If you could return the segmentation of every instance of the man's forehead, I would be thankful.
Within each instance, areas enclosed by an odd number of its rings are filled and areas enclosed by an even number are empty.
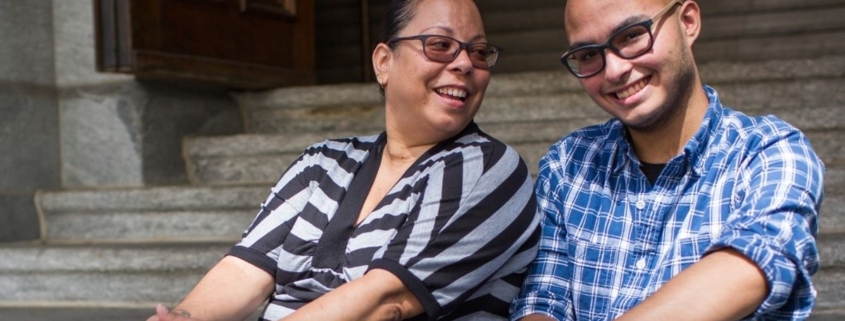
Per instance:
[[[572,39],[577,38],[602,35],[607,36],[615,29],[631,23],[646,19],[659,10],[662,0],[568,0],[566,5],[565,18],[565,29],[571,41],[580,41],[584,39]],[[658,9],[650,10],[653,6]]]

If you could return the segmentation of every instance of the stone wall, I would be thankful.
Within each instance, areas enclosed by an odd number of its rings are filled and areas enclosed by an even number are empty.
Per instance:
[[[55,78],[52,39],[52,5],[50,1],[26,1],[0,0],[0,82],[0,169],[0,241],[38,238],[38,221],[32,199],[35,189],[57,187],[60,182],[58,117],[56,92],[53,83]]]
[[[211,135],[236,133],[240,131],[241,123],[239,113],[227,90],[151,81],[139,81],[128,75],[97,73],[95,66],[95,49],[92,0],[54,0],[56,84],[61,118],[62,182],[64,187],[136,186],[187,183],[187,177],[181,150],[181,140],[183,136],[195,134]]]
[[[227,90],[186,84],[173,84],[149,80],[140,80],[128,75],[98,73],[95,66],[93,0],[0,0],[0,79],[0,148],[3,152],[0,162],[0,242],[39,239],[39,223],[33,201],[34,192],[39,189],[88,188],[184,184],[188,183],[181,143],[183,137],[193,135],[223,135],[240,133],[243,127],[239,110]]]

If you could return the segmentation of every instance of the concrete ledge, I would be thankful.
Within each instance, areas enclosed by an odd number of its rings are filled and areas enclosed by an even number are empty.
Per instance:
[[[108,244],[52,245],[7,245],[0,247],[0,253],[4,260],[0,261],[0,274],[5,275],[10,273],[21,274],[29,274],[49,272],[76,273],[90,272],[116,273],[169,272],[205,270],[222,258],[235,242],[215,242],[213,243],[183,244],[173,243],[127,244],[122,245]]]
[[[359,105],[380,104],[380,98],[377,85],[373,84],[349,84],[295,87],[282,88],[264,92],[255,92],[236,94],[235,98],[240,106],[251,108],[309,108],[342,105],[348,105],[352,106]]]
[[[76,302],[92,301],[97,302],[127,303],[136,302],[177,302],[193,287],[203,274],[225,254],[231,244],[208,244],[185,246],[170,244],[158,244],[151,246],[21,246],[0,248],[0,256],[7,258],[0,262],[0,302],[15,302],[50,301],[58,304],[65,301]]]
[[[42,239],[51,242],[160,242],[165,240],[173,242],[200,242],[212,240],[235,241],[249,225],[260,208],[260,204],[269,194],[269,185],[254,186],[208,187],[170,187],[129,189],[39,192],[36,198],[42,218]]]
[[[808,33],[799,33],[757,38],[753,37],[734,39],[716,39],[709,41],[696,43],[693,51],[698,61],[727,61],[752,63],[757,61],[776,60],[803,59],[808,58],[808,53],[816,58],[828,55],[840,55],[845,54],[845,30],[833,30]]]
[[[178,302],[142,302],[127,304],[122,302],[97,304],[63,305],[64,302],[43,304],[39,302],[32,304],[28,302],[0,302],[0,320],[29,321],[60,320],[67,321],[88,321],[92,320],[105,321],[144,320],[154,314],[157,303],[163,303],[172,308]],[[245,320],[257,320],[264,307],[263,305]]]
[[[353,135],[348,132],[329,132],[320,134],[306,133],[299,135],[291,134],[243,135],[227,137],[212,137],[186,141],[186,154],[193,184],[269,184],[275,182],[295,158],[308,146],[330,137],[341,137]],[[549,146],[570,132],[591,125],[606,122],[608,117],[598,108],[580,110],[573,108],[573,112],[557,111],[551,105],[526,110],[523,114],[513,112],[514,119],[501,118],[488,122],[490,118],[479,116],[479,126],[486,132],[516,148],[528,162],[534,172],[537,159],[547,151]],[[795,126],[803,129],[817,153],[827,165],[845,164],[845,155],[840,151],[841,139],[845,133],[845,119],[838,114],[845,112],[845,108],[832,109],[792,109],[757,111],[749,114],[764,114],[773,113]],[[553,118],[554,112],[566,116]],[[524,145],[532,145],[531,149],[524,149]],[[520,116],[529,120],[515,119]],[[576,118],[560,119],[567,116]],[[371,134],[375,132],[358,134]]]
[[[254,199],[259,196],[263,199],[269,191],[269,186],[196,187],[187,186],[161,187],[137,188],[75,190],[59,191],[39,191],[35,199],[44,213],[73,212],[139,211],[159,210],[160,211],[241,209],[245,207],[255,206]]]
[[[286,153],[274,155],[264,155],[240,157],[198,158],[194,160],[191,173],[191,179],[194,184],[211,185],[254,184],[262,184],[269,187],[278,180],[285,171],[302,152]]]
[[[737,106],[740,110],[817,109],[845,107],[845,93],[838,89],[845,85],[845,56],[830,56],[814,59],[802,59],[733,63],[713,63],[699,65],[704,82],[719,89],[724,103],[729,106]],[[237,97],[245,113],[249,133],[299,133],[313,131],[336,131],[371,132],[383,129],[383,103],[378,95],[367,89],[367,84],[340,85],[288,88],[262,93],[243,94]],[[602,113],[582,91],[576,79],[562,70],[555,72],[538,72],[497,75],[492,79],[478,117],[479,123],[516,119],[558,117],[583,114],[595,115]]]
[[[705,83],[731,83],[768,80],[781,80],[841,77],[845,76],[845,55],[832,55],[810,58],[762,60],[758,61],[747,61],[705,62],[698,65],[701,76]],[[349,105],[382,104],[375,84],[343,84],[335,85],[284,88],[260,93],[237,94],[236,98],[241,106],[249,108],[307,108],[327,106]],[[576,78],[568,73],[562,65],[556,70],[506,74],[497,74],[492,77],[485,97],[496,97],[526,94],[544,94],[580,91],[580,86]]]
[[[188,242],[202,242],[213,240],[237,241],[253,220],[260,207],[260,200],[256,200],[252,209],[242,210],[151,212],[70,213],[49,215],[46,220],[46,234],[45,241],[52,242],[155,242],[162,240]]]
[[[67,300],[76,301],[84,300],[105,301],[151,301],[158,300],[168,302],[174,302],[180,300],[201,278],[205,270],[186,272],[144,273],[59,273],[52,274],[6,273],[0,276],[0,288],[4,294],[0,295],[0,300],[48,300],[63,301]]]
[[[828,233],[824,233],[824,228],[817,238],[817,243],[820,256],[822,258],[821,263],[822,268],[840,267],[845,268],[845,231],[840,231]]]
[[[815,308],[820,309],[845,309],[845,270],[841,266],[834,268],[823,268],[819,270],[817,274],[813,276],[813,282],[818,292]]]

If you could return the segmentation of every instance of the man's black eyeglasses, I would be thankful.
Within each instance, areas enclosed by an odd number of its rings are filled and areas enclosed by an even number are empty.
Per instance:
[[[450,37],[438,35],[419,35],[410,37],[393,38],[386,43],[392,47],[397,41],[412,40],[420,40],[423,46],[423,53],[429,59],[436,62],[447,63],[454,61],[462,50],[466,50],[473,66],[480,69],[487,69],[494,66],[502,49],[494,45],[486,43],[465,43]]]
[[[632,59],[640,56],[651,50],[654,42],[653,28],[660,19],[676,5],[681,5],[684,0],[674,0],[655,15],[652,19],[629,25],[612,34],[606,44],[587,45],[572,49],[561,56],[561,61],[577,78],[586,78],[599,73],[604,69],[606,62],[605,49],[610,49],[618,56],[625,59]]]

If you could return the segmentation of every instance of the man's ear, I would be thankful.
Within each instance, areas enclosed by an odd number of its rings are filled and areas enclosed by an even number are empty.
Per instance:
[[[696,1],[684,1],[680,9],[681,11],[680,15],[681,29],[682,35],[686,38],[688,46],[692,46],[700,33],[701,27],[701,14],[700,9]]]
[[[374,70],[377,80],[382,87],[386,86],[388,82],[388,76],[392,62],[393,52],[389,46],[384,43],[379,43],[373,51],[372,60]]]

